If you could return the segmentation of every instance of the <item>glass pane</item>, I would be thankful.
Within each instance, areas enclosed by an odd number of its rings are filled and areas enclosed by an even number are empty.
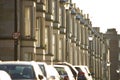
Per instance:
[[[45,41],[46,53],[48,53],[48,28],[45,28]]]
[[[32,66],[30,65],[26,65],[18,64],[20,65],[12,64],[1,64],[0,66],[0,70],[4,70],[8,73],[9,73],[12,79],[35,79],[35,74]]]
[[[40,26],[41,28],[40,23],[41,23],[40,18],[37,18],[36,23],[36,38],[37,42],[36,40],[36,46],[39,47],[40,45]]]
[[[25,34],[26,36],[30,36],[30,30],[31,32],[30,25],[31,27],[30,20],[31,22],[30,15],[30,7],[25,7]]]
[[[60,39],[59,42],[59,57],[60,61],[62,58],[62,46],[63,48],[62,43],[62,39]]]
[[[53,42],[53,48],[52,46],[53,51],[54,59],[56,58],[56,36],[57,35],[53,34],[53,40],[52,44]]]

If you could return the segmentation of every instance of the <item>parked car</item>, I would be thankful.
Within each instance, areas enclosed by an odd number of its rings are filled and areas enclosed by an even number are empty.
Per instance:
[[[27,62],[29,61],[3,61],[5,62],[0,62],[0,70],[4,70],[5,71],[11,76],[12,80],[29,80],[27,79],[32,80],[45,80],[45,78],[42,73],[42,72],[36,62],[32,61]]]
[[[74,66],[73,68],[73,65],[69,63],[65,62],[59,62],[55,64],[60,65],[65,65],[69,67],[72,72],[73,75],[75,80],[77,80],[78,76],[78,72],[75,68]]]
[[[10,76],[6,71],[2,70],[0,70],[0,80],[12,80]]]
[[[50,80],[60,80],[60,76],[56,69],[55,69],[53,65],[48,65],[48,70],[49,68],[48,72],[50,75]]]
[[[54,66],[58,72],[61,77],[61,80],[75,80],[74,77],[74,76],[71,71],[69,67],[65,65],[54,65]]]
[[[91,73],[90,73],[89,68],[87,66],[79,65],[79,66],[78,65],[74,66],[78,70],[79,73],[78,76],[79,76],[79,79],[82,74],[85,77],[84,80],[93,80],[92,77]],[[80,80],[80,79],[79,80]]]
[[[43,74],[47,79],[48,73],[47,67],[48,65],[44,62],[37,62],[37,63]]]
[[[53,68],[52,65],[48,65],[47,63],[43,62],[37,62],[37,63],[42,71],[42,72],[46,78],[48,80],[59,80],[60,78],[59,73],[58,75],[58,71],[57,73],[55,68],[54,70],[54,66]]]

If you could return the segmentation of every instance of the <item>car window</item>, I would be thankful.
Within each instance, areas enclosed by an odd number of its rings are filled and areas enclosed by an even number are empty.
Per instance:
[[[76,71],[82,71],[79,67],[74,67],[78,70]]]
[[[60,65],[65,65],[69,67],[72,72],[74,76],[75,79],[77,76],[77,72],[76,72],[74,67],[73,67],[68,64],[64,63],[62,64],[57,64]]]
[[[84,68],[87,73],[89,73],[87,69],[85,68]]]
[[[64,68],[60,67],[55,67],[59,74],[62,75],[67,75],[67,73]]]
[[[40,64],[38,64],[41,70],[45,77],[46,76],[48,75],[46,75],[45,66],[41,64]]]
[[[14,79],[35,79],[35,73],[32,66],[30,65],[15,65],[8,64],[4,65],[0,65],[0,70],[3,70],[10,74],[11,78]]]

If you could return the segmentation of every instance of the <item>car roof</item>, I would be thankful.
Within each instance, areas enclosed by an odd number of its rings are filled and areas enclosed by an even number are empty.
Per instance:
[[[3,61],[1,62],[0,63],[1,64],[35,64],[35,61]]]
[[[44,64],[48,64],[45,62],[37,62],[35,63]]]
[[[86,67],[88,66],[82,65],[74,65],[72,66],[79,67]]]
[[[72,72],[77,74],[78,72],[73,65],[67,62],[58,62],[57,65],[68,65],[66,66],[70,67],[71,70],[72,68]]]
[[[69,67],[66,65],[54,65],[52,66],[59,67]]]
[[[47,66],[48,64],[45,62],[35,62],[38,64]]]

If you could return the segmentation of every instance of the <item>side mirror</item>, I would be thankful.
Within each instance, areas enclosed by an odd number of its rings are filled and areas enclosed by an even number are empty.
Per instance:
[[[38,75],[39,79],[42,80],[43,78],[43,76],[42,75]]]

